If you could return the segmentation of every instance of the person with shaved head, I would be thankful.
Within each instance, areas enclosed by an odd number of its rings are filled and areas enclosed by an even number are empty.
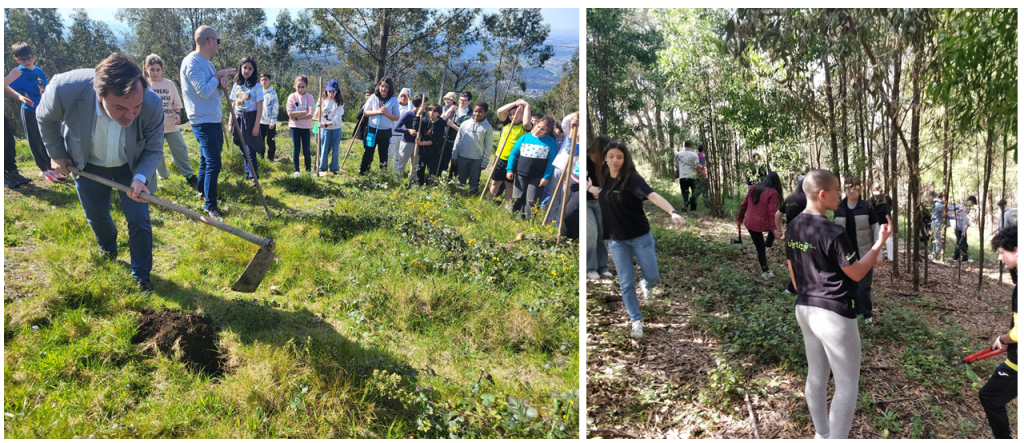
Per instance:
[[[842,191],[838,178],[828,170],[816,169],[805,175],[803,186],[807,199],[807,208],[789,223],[785,233],[786,255],[792,282],[797,292],[795,312],[803,336],[808,363],[808,371],[805,394],[817,438],[848,438],[857,401],[861,355],[861,342],[856,318],[857,284],[871,270],[886,239],[892,234],[891,221],[880,228],[878,238],[868,252],[857,261],[858,250],[852,243],[844,227],[829,221],[825,214],[827,210],[835,211],[839,206]],[[827,401],[827,386],[830,372],[836,381],[830,413]]]
[[[210,60],[218,54],[221,42],[218,32],[210,26],[202,25],[195,32],[194,37],[196,49],[185,57],[181,64],[180,77],[185,107],[195,138],[199,144],[201,157],[197,185],[205,200],[204,207],[208,215],[217,218],[223,218],[217,203],[217,182],[221,166],[221,152],[223,145],[221,90],[227,87],[229,77],[235,74],[236,69],[230,68],[217,71]]]

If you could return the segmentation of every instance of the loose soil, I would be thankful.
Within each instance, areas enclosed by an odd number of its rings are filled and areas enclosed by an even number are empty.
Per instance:
[[[183,312],[170,310],[165,307],[161,310],[146,309],[141,312],[141,316],[137,321],[138,331],[132,340],[132,344],[145,344],[149,347],[153,346],[163,354],[174,355],[173,348],[178,347],[181,352],[181,360],[190,366],[214,377],[222,372],[223,357],[217,347],[220,330],[208,316],[190,311]]]

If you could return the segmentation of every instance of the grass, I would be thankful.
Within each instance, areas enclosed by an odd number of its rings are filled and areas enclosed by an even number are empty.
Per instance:
[[[341,176],[291,178],[292,164],[260,160],[261,184],[275,218],[267,220],[258,196],[243,177],[241,156],[235,146],[225,146],[219,192],[226,223],[255,234],[276,238],[277,260],[254,295],[228,290],[256,250],[250,243],[156,206],[150,209],[154,230],[154,295],[139,294],[130,279],[126,226],[114,197],[112,216],[119,229],[117,262],[101,260],[73,187],[39,181],[5,193],[4,231],[5,259],[5,436],[17,438],[128,437],[155,438],[239,438],[576,437],[578,433],[578,243],[554,243],[554,228],[518,219],[498,205],[482,202],[452,183],[420,190],[380,173],[356,178],[361,153],[356,146]],[[223,329],[218,347],[227,355],[225,375],[213,378],[190,369],[172,356],[149,354],[131,343],[139,310],[162,307],[205,312]],[[173,177],[161,183],[157,196],[201,212],[202,203],[169,162]],[[26,176],[34,167],[26,144],[17,143],[17,159]],[[278,130],[278,156],[290,159],[291,145],[287,130]],[[194,169],[198,167],[198,146],[190,132],[184,134]]]

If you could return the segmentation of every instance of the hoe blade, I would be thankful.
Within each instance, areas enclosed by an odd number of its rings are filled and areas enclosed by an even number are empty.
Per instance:
[[[255,292],[274,260],[275,253],[273,247],[273,243],[267,248],[260,248],[250,262],[243,273],[233,285],[232,290],[239,292],[251,293]]]

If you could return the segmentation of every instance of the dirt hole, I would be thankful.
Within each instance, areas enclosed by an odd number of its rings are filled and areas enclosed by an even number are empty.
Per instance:
[[[141,316],[137,321],[138,331],[132,340],[132,344],[145,344],[148,350],[154,347],[166,355],[176,355],[175,346],[180,349],[180,359],[191,367],[202,371],[212,376],[221,375],[222,365],[225,359],[217,347],[220,329],[205,315],[191,311],[171,311],[165,307],[161,310],[144,309]]]

